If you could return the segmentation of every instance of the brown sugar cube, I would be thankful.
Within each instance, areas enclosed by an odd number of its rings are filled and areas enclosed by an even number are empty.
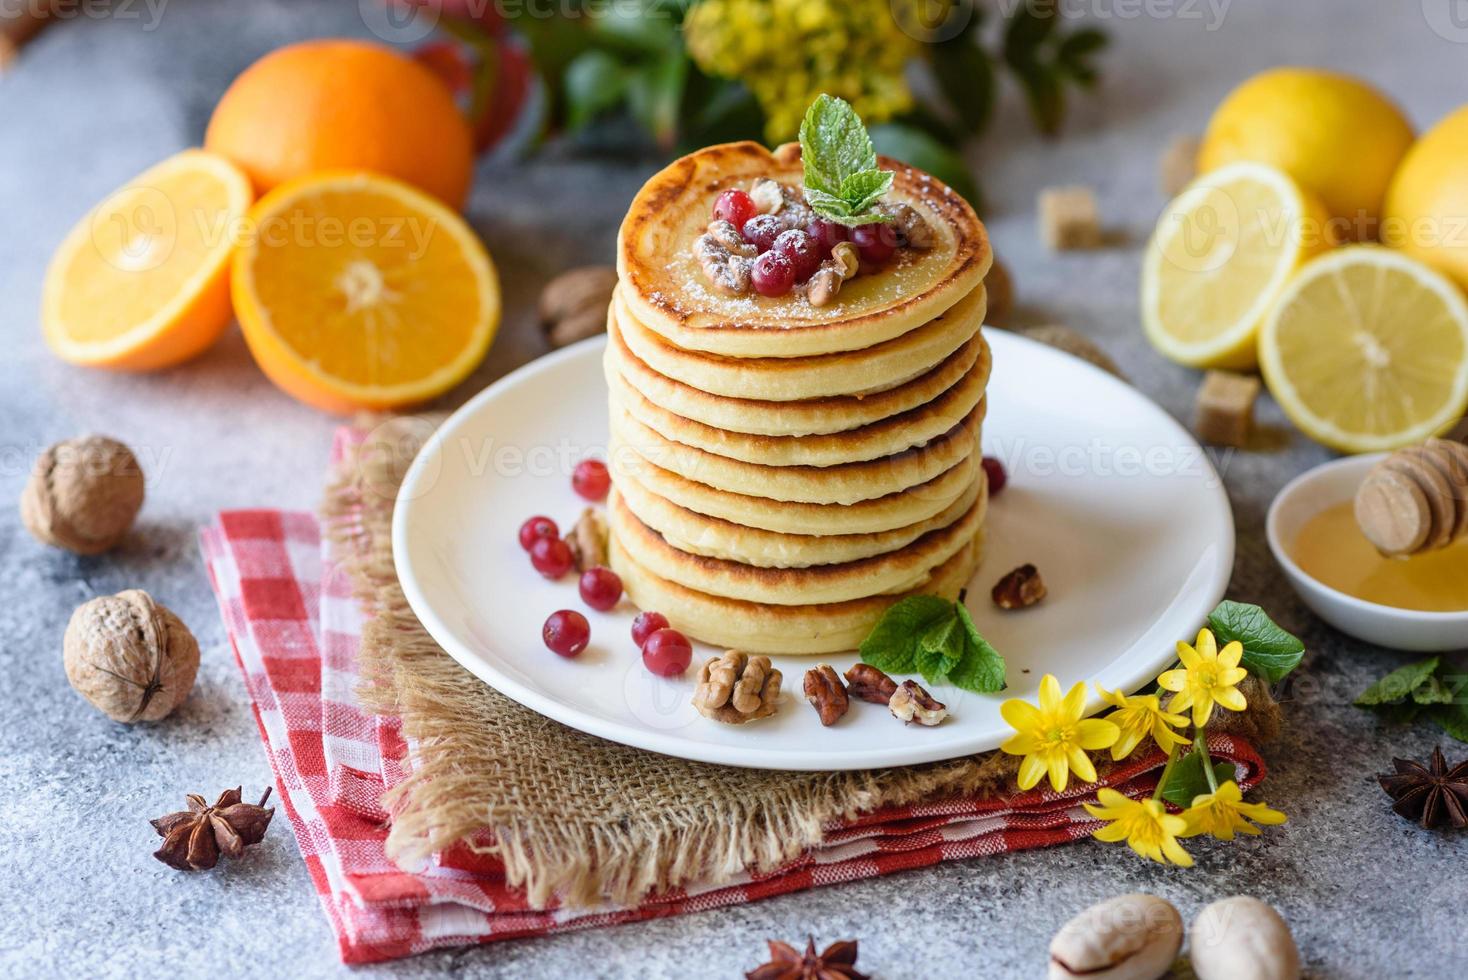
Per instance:
[[[1083,186],[1069,186],[1045,189],[1041,192],[1038,203],[1042,237],[1046,245],[1053,250],[1085,249],[1096,247],[1102,242],[1097,202],[1091,189]]]
[[[1170,199],[1177,196],[1197,175],[1197,160],[1201,142],[1197,135],[1179,135],[1172,139],[1165,150],[1159,162],[1160,186],[1165,196]]]
[[[1254,376],[1211,370],[1206,375],[1196,398],[1195,430],[1200,439],[1209,444],[1242,447],[1246,444],[1252,427],[1254,403],[1261,389],[1260,380]]]

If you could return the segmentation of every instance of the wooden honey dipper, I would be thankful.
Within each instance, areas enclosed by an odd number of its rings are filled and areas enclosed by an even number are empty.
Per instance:
[[[1403,557],[1444,547],[1468,532],[1468,446],[1452,440],[1429,439],[1426,443],[1396,451],[1373,467],[1358,489],[1354,504],[1355,517],[1362,532],[1384,556]]]

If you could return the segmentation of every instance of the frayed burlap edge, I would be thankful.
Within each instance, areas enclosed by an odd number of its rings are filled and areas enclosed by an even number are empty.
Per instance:
[[[929,765],[857,772],[788,773],[704,765],[632,749],[566,728],[507,699],[458,666],[425,632],[405,599],[393,568],[390,528],[394,496],[413,454],[442,418],[401,417],[366,421],[367,438],[340,461],[324,502],[326,525],[369,618],[362,635],[360,695],[368,711],[401,716],[404,734],[416,744],[409,775],[383,801],[393,818],[386,853],[406,867],[462,841],[503,861],[508,884],[524,889],[537,908],[556,898],[569,907],[635,903],[646,896],[693,882],[717,885],[749,870],[769,871],[821,842],[824,827],[863,812],[959,794],[981,798],[1012,790],[1017,759],[996,752]],[[1251,709],[1241,714],[1226,713],[1213,727],[1261,745],[1279,733],[1279,712],[1266,687],[1246,689]]]

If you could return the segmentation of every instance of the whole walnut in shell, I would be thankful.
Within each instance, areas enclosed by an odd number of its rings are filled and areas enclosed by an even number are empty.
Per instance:
[[[201,657],[196,639],[177,616],[142,590],[127,590],[117,594],[95,598],[76,608],[64,636],[64,666],[71,685],[86,699],[113,720],[126,723],[161,720],[186,698],[194,683]]]
[[[87,556],[107,551],[125,538],[144,500],[144,476],[136,458],[128,447],[113,439],[94,435],[57,443],[41,454],[20,500],[22,522],[39,541]]]

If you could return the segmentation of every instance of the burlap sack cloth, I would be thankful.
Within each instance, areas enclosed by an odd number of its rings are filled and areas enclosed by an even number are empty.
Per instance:
[[[648,894],[691,883],[718,884],[746,870],[771,871],[818,843],[829,823],[887,805],[904,805],[950,795],[989,797],[1014,791],[1017,758],[995,752],[929,765],[851,772],[811,773],[763,771],[689,762],[619,745],[565,727],[504,697],[459,666],[429,637],[408,605],[394,572],[389,534],[394,495],[414,452],[441,418],[372,419],[364,442],[340,461],[325,500],[326,527],[339,543],[359,598],[372,616],[363,633],[360,657],[362,699],[368,710],[401,716],[403,732],[416,743],[411,776],[387,794],[384,804],[393,817],[386,853],[400,863],[415,861],[471,838],[503,862],[509,884],[526,890],[532,903],[543,907],[554,895],[571,908],[610,902],[632,904]],[[1264,686],[1251,678],[1244,687],[1251,708],[1244,713],[1216,712],[1213,729],[1245,737],[1257,746],[1278,734],[1279,709]],[[797,691],[787,710],[803,710]]]

